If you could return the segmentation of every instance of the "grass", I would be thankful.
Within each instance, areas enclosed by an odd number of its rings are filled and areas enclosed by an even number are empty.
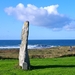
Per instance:
[[[66,47],[57,47],[46,49],[40,49],[36,50],[38,49],[31,50],[27,50],[29,51],[29,55],[31,67],[31,69],[26,71],[21,69],[18,64],[19,49],[1,49],[0,52],[0,75],[75,75],[75,46],[74,46],[72,51],[70,51],[68,46],[64,46]]]
[[[31,69],[27,71],[22,70],[18,65],[18,59],[0,59],[0,75],[75,75],[75,57],[74,56],[72,57],[68,57],[54,58],[38,58],[30,59],[31,67]]]

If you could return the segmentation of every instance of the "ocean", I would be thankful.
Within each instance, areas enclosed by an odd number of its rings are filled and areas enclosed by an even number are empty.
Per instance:
[[[55,47],[60,46],[75,46],[75,40],[28,40],[28,49],[34,49],[47,48]],[[0,40],[0,49],[7,48],[20,48],[21,40]]]

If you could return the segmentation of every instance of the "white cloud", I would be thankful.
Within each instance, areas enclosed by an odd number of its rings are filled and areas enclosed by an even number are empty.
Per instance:
[[[75,30],[75,21],[73,21],[67,25],[64,26],[63,29],[70,30]]]
[[[41,7],[39,8],[34,5],[29,4],[25,7],[22,3],[20,3],[15,7],[9,7],[5,8],[5,12],[9,15],[11,15],[15,16],[18,20],[23,21],[23,22],[27,20],[30,21],[31,24],[34,25],[42,26],[53,29],[54,30],[58,30],[62,28],[68,29],[70,29],[68,30],[73,29],[72,26],[73,26],[75,30],[75,24],[72,25],[71,21],[72,23],[72,19],[71,19],[63,14],[58,13],[57,9],[59,5],[58,4],[56,5],[52,5],[44,7]]]

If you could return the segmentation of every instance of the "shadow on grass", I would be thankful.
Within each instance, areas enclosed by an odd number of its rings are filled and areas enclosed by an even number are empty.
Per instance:
[[[0,59],[4,60],[7,59],[17,59],[19,58],[15,58],[5,57],[0,56]]]
[[[75,67],[75,65],[39,65],[37,66],[31,66],[31,70],[35,69],[39,69],[52,68],[71,68]]]
[[[75,54],[69,54],[67,55],[63,55],[59,57],[74,57],[75,55]]]

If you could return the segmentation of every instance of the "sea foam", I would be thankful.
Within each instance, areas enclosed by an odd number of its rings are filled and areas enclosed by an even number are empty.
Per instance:
[[[28,49],[39,49],[48,48],[57,47],[55,46],[45,45],[41,45],[35,44],[37,45],[28,45]],[[19,46],[0,46],[0,49],[9,49],[16,48],[20,48],[20,44]]]

